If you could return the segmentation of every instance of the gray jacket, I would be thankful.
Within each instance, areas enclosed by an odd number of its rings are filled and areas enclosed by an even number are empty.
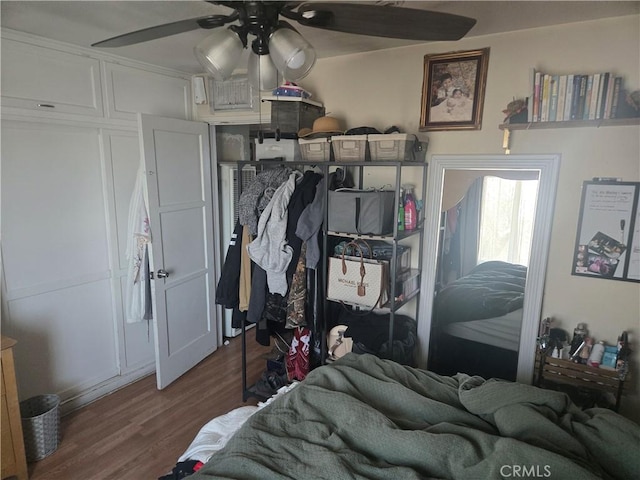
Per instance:
[[[307,242],[306,261],[306,267],[310,269],[316,269],[318,263],[321,257],[320,247],[318,241],[318,233],[324,220],[324,215],[323,204],[325,196],[325,185],[326,181],[323,177],[317,185],[314,200],[303,210],[297,223],[296,234],[300,239]]]
[[[249,227],[249,231],[253,237],[257,234],[258,219],[271,200],[274,193],[287,179],[291,173],[290,167],[282,167],[263,171],[257,174],[255,178],[241,194],[238,203],[238,213],[240,223]]]
[[[297,182],[303,177],[301,172],[295,171],[289,175],[288,180],[275,191],[271,200],[260,216],[258,223],[256,237],[247,247],[249,255],[254,262],[266,271],[268,287],[270,292],[286,295],[288,288],[286,273],[287,268],[292,258],[292,248],[286,243],[286,236],[288,213],[288,204]]]

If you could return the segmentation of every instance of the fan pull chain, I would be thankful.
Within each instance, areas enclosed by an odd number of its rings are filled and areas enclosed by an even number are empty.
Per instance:
[[[262,98],[261,96],[262,92],[260,88],[261,82],[261,67],[259,62],[258,65],[258,87],[257,85],[258,93],[258,99],[259,119],[258,142],[261,145],[264,141],[264,136],[262,120],[262,107],[261,109],[262,102]]]

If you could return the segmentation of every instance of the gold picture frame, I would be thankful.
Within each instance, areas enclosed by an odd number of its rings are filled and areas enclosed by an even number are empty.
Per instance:
[[[477,50],[462,51],[439,54],[425,55],[424,60],[424,71],[421,108],[420,131],[455,130],[481,130],[483,108],[490,49],[485,48]]]

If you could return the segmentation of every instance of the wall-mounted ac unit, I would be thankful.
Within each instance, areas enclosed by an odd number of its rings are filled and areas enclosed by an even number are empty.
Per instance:
[[[225,258],[236,222],[238,218],[238,209],[237,204],[240,191],[244,191],[256,177],[256,168],[253,166],[245,166],[242,170],[240,176],[240,183],[238,180],[238,167],[231,165],[220,165],[220,184],[221,234],[222,258]],[[232,311],[227,309],[223,309],[224,318],[223,327],[223,335],[226,337],[235,337],[241,333],[241,329],[237,328],[233,328],[231,323]]]

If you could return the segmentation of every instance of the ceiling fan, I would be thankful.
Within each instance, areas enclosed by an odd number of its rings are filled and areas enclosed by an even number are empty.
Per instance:
[[[231,12],[225,15],[218,14],[178,21],[139,30],[94,43],[92,47],[119,47],[148,41],[201,28],[218,30],[194,47],[194,52],[199,61],[216,79],[223,80],[229,78],[237,65],[242,50],[248,47],[249,35],[253,35],[248,71],[251,82],[262,90],[276,88],[281,78],[295,82],[308,74],[315,62],[316,56],[312,46],[284,19],[291,20],[305,26],[341,32],[382,37],[426,41],[459,40],[475,25],[475,19],[452,14],[380,4],[326,2],[232,1],[205,0],[209,3],[230,8]],[[229,24],[227,28],[218,28]]]

